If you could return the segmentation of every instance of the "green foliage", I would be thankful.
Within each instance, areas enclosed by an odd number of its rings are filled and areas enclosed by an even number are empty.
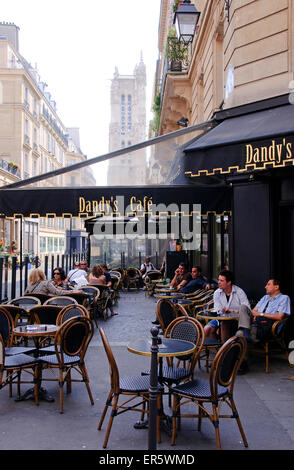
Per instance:
[[[156,96],[154,100],[154,103],[153,107],[154,117],[152,126],[152,130],[155,132],[157,132],[159,124],[160,116],[160,91]]]

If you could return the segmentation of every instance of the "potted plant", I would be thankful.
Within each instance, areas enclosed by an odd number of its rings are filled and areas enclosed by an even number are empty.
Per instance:
[[[173,9],[174,14],[176,12],[178,8],[183,2],[179,0],[174,0]]]
[[[14,173],[19,169],[18,165],[12,161],[8,163],[9,169]]]
[[[175,29],[171,27],[169,29],[167,41],[166,54],[169,60],[170,64],[170,70],[179,72],[182,71],[182,63],[188,59],[188,45],[178,41]]]

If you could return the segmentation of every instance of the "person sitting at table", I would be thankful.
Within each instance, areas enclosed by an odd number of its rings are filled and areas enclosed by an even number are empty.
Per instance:
[[[82,276],[86,277],[88,273],[83,269],[81,268],[80,263],[81,262],[76,261],[74,264],[74,268],[68,272],[67,279],[66,277],[66,282],[72,282],[81,277]]]
[[[213,310],[216,312],[229,313],[238,313],[242,305],[244,305],[250,309],[250,304],[246,294],[242,289],[234,284],[234,276],[232,272],[228,270],[223,270],[219,272],[218,281],[218,289],[215,291],[213,296],[214,306]],[[221,323],[217,320],[211,320],[204,328],[206,337],[218,339],[219,327]],[[228,331],[223,332],[223,338],[228,339],[230,336]]]
[[[55,287],[50,280],[47,280],[45,274],[42,269],[38,268],[34,268],[30,273],[29,278],[29,283],[25,291],[25,294],[38,294],[55,295],[53,296],[60,295],[70,295],[71,290],[65,290],[59,287]]]
[[[107,286],[107,291],[111,286],[111,277],[110,280],[110,285],[107,281],[106,271],[107,265],[104,269],[102,265],[94,265],[88,277],[88,281],[90,285],[98,285]],[[110,310],[112,316],[118,315],[118,313],[114,311],[113,306],[111,299],[109,299],[107,305],[107,306]]]
[[[206,290],[210,289],[210,285],[207,281],[202,274],[202,271],[200,266],[194,266],[193,268],[192,266],[191,274],[192,278],[180,291],[180,292],[185,294],[190,293],[192,293],[199,289],[206,289]]]
[[[56,287],[60,287],[63,289],[67,289],[67,285],[66,276],[64,269],[60,267],[58,267],[53,270],[53,275],[52,284]]]
[[[188,272],[188,269],[186,264],[182,262],[181,262],[176,270],[173,278],[170,285],[178,291],[182,291],[181,290],[186,284],[192,280],[192,276],[190,272]]]
[[[153,271],[156,270],[156,269],[152,263],[150,257],[148,256],[145,257],[145,261],[142,265],[141,263],[140,271],[142,275],[142,279],[144,279],[149,271]]]

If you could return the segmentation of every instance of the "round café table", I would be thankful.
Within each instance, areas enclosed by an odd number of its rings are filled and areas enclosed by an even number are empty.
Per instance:
[[[127,346],[128,351],[138,355],[151,356],[150,378],[149,401],[149,433],[148,450],[156,450],[157,444],[157,430],[156,426],[157,412],[158,381],[160,384],[162,380],[162,361],[163,357],[168,357],[179,356],[193,353],[196,347],[194,343],[186,341],[168,338],[160,338],[160,342],[158,342],[158,328],[154,327],[151,330],[152,336],[152,340],[144,339],[137,339]],[[159,359],[159,370],[158,367],[158,357]]]
[[[36,324],[31,325],[23,326],[18,326],[12,329],[15,336],[29,338],[33,340],[36,348],[34,355],[35,357],[39,357],[40,353],[40,340],[43,338],[54,337],[59,328],[58,326],[54,325]],[[39,391],[39,398],[49,402],[54,402],[54,398],[49,395],[45,389],[40,386]],[[29,398],[34,398],[34,389],[29,389],[20,397],[15,400],[18,401],[23,401]],[[41,374],[42,370],[41,367],[38,367],[38,379],[41,384]]]
[[[233,321],[238,321],[239,319],[239,314],[237,313],[228,313],[219,315],[215,312],[212,311],[207,314],[205,313],[201,313],[196,315],[196,319],[204,319],[207,323],[211,320],[218,320],[220,323],[220,330],[221,342],[223,343],[233,335],[229,332],[231,332],[232,326]]]

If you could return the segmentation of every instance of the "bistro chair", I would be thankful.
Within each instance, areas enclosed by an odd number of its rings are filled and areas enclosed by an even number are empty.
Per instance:
[[[250,354],[263,355],[265,356],[265,372],[269,374],[269,367],[270,357],[275,354],[283,352],[287,360],[288,356],[288,348],[286,340],[286,335],[287,325],[289,317],[284,318],[284,319],[273,322],[270,333],[263,338],[259,339],[257,344],[249,345],[249,350]]]
[[[63,295],[61,296],[54,296],[49,299],[46,301],[45,301],[43,305],[55,305],[65,307],[63,306],[74,304],[78,304],[77,300],[72,297]]]
[[[37,297],[30,295],[26,295],[24,296],[23,296],[15,298],[8,302],[8,304],[26,308],[26,306],[34,305],[40,305],[41,303],[41,302]]]
[[[54,305],[40,305],[33,307],[30,311],[30,316],[29,323],[32,324],[56,324],[56,320],[59,314],[63,307],[62,306]]]
[[[156,308],[156,316],[158,320],[163,333],[163,334],[170,323],[176,318],[183,315],[187,316],[186,310],[181,306],[176,304],[172,301],[167,299],[161,299],[157,301]]]
[[[68,320],[72,318],[80,317],[84,317],[90,318],[88,310],[83,306],[81,305],[69,305],[62,308],[62,309],[59,313],[56,320],[56,326],[60,326]]]
[[[194,370],[204,342],[204,332],[203,327],[200,322],[193,318],[187,316],[183,316],[175,319],[169,324],[164,333],[164,337],[167,338],[182,340],[191,342],[195,344],[196,348],[193,354],[177,357],[177,363],[175,366],[174,363],[173,358],[166,358],[168,364],[159,366],[158,377],[161,384],[165,384],[169,387],[174,384],[178,384],[183,381],[193,378]],[[142,372],[142,375],[150,375],[150,370]],[[169,405],[171,404],[170,399],[171,394],[169,390]]]
[[[52,296],[45,294],[37,293],[33,293],[33,297],[39,299],[42,305],[46,300],[47,300],[51,298]],[[27,296],[31,296],[31,294],[24,294],[25,298]]]
[[[120,277],[121,279],[120,275],[118,276],[117,276],[112,273],[110,273],[111,275],[111,280],[112,284],[111,289],[111,298],[113,301],[114,305],[117,305],[119,296],[119,291]]]
[[[17,354],[11,356],[7,356],[5,350],[5,343],[0,332],[0,389],[9,384],[9,396],[12,397],[12,385],[15,384],[17,385],[17,397],[20,398],[21,394],[20,389],[20,385],[23,384],[34,383],[34,394],[35,402],[38,406],[38,364],[37,359],[23,353]],[[21,373],[24,371],[32,376],[32,380],[21,380]],[[6,377],[4,379],[4,373],[6,373]]]
[[[6,356],[12,356],[18,354],[22,354],[34,352],[37,349],[34,347],[22,346],[14,345],[17,344],[14,340],[13,331],[14,326],[14,321],[8,310],[5,306],[0,306],[0,331],[5,347],[5,352]]]
[[[89,297],[85,291],[81,292],[70,291],[70,297],[76,300],[76,302],[80,305],[86,306],[88,302],[89,298]]]
[[[108,408],[111,408],[111,413],[109,419],[104,441],[103,448],[106,448],[111,430],[114,418],[127,411],[136,411],[141,413],[142,421],[145,414],[150,412],[149,411],[147,406],[149,401],[149,393],[150,381],[149,376],[140,376],[120,377],[118,367],[109,343],[107,338],[102,328],[98,328],[100,333],[109,364],[110,378],[110,391],[107,398],[106,403],[98,424],[98,430],[101,430]],[[158,402],[158,410],[162,409],[162,393],[163,388],[159,385]],[[161,442],[160,433],[160,411],[157,417],[157,430],[158,442]],[[125,396],[127,399],[119,404],[120,396]],[[135,403],[131,404],[134,399]]]
[[[131,288],[135,288],[139,289],[142,281],[142,276],[140,270],[137,268],[132,267],[126,269],[126,286],[128,290]]]
[[[218,450],[221,449],[219,422],[220,418],[236,419],[239,430],[245,447],[249,446],[248,445],[233,397],[235,378],[238,370],[244,358],[246,347],[246,340],[242,337],[238,337],[234,336],[224,343],[216,355],[212,363],[208,380],[197,378],[172,387],[171,389],[173,396],[173,428],[171,444],[175,446],[176,430],[176,424],[180,425],[180,419],[186,417],[198,417],[198,431],[200,431],[202,418],[208,417],[214,426]],[[181,406],[192,403],[198,407],[198,414],[181,414]],[[221,409],[225,402],[231,411],[229,414],[221,414]]]
[[[93,287],[95,287],[99,289],[99,294],[100,295],[95,298],[95,308],[94,313],[95,317],[103,316],[104,320],[106,321],[108,317],[107,312],[108,304],[111,298],[111,293],[106,285],[97,285]]]
[[[161,279],[162,281],[162,273],[159,271],[149,271],[146,275],[144,279],[145,289],[145,295],[150,296],[154,295],[154,291],[156,284],[155,282],[151,282],[158,280],[158,283]]]
[[[81,382],[85,383],[91,404],[94,405],[94,401],[92,395],[89,384],[89,378],[84,360],[87,349],[93,335],[93,325],[90,319],[85,316],[71,318],[63,323],[56,334],[54,344],[55,350],[55,354],[50,354],[46,356],[41,356],[39,360],[43,368],[48,368],[54,377],[53,379],[45,377],[44,381],[56,381],[59,385],[59,411],[63,414],[63,389],[65,382],[67,386],[67,393],[71,393],[71,386],[73,382]],[[71,374],[72,370],[76,371],[81,378],[72,378]]]
[[[81,287],[80,290],[84,292],[88,295],[88,300],[86,306],[86,307],[89,312],[91,318],[95,323],[96,327],[98,327],[96,315],[96,303],[98,298],[100,294],[100,292],[98,288],[93,286],[84,286],[86,287]]]

